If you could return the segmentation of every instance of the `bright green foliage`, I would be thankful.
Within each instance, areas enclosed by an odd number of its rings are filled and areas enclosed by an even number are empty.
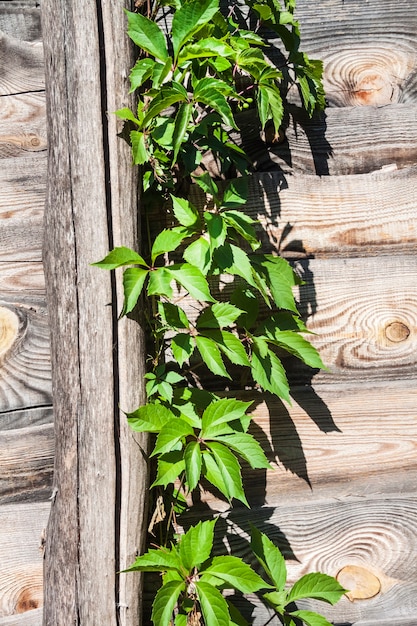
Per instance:
[[[293,355],[312,368],[323,368],[319,354],[304,336],[308,331],[298,313],[294,290],[302,283],[288,262],[278,256],[260,253],[260,226],[247,209],[250,164],[243,150],[230,137],[231,131],[238,132],[238,112],[251,107],[261,129],[268,124],[277,135],[282,122],[287,91],[295,82],[308,115],[324,107],[321,61],[312,60],[300,50],[300,28],[294,15],[296,0],[241,0],[230,4],[227,16],[220,9],[219,0],[150,0],[136,13],[127,11],[128,34],[139,49],[139,57],[130,74],[131,92],[137,92],[137,110],[122,108],[115,114],[126,123],[123,135],[131,144],[133,163],[141,167],[143,209],[148,240],[140,254],[126,247],[117,247],[95,265],[108,271],[122,268],[124,299],[121,316],[131,313],[139,303],[152,338],[146,384],[148,403],[126,416],[133,431],[153,433],[154,446],[149,458],[157,459],[153,487],[166,490],[164,503],[167,511],[165,547],[176,530],[176,517],[188,507],[192,494],[210,484],[231,504],[235,499],[248,506],[241,466],[265,470],[272,469],[258,441],[249,431],[251,423],[250,402],[219,396],[204,389],[207,376],[220,378],[219,389],[245,379],[245,385],[272,393],[290,403],[290,391],[281,355]],[[195,622],[209,626],[243,626],[247,623],[229,598],[222,596],[223,589],[260,594],[286,626],[304,623],[308,626],[329,626],[327,620],[314,612],[287,609],[292,602],[309,597],[335,603],[344,591],[333,578],[320,573],[303,576],[291,589],[286,589],[287,570],[281,553],[269,538],[253,528],[251,547],[269,582],[260,577],[248,564],[234,556],[212,556],[215,521],[201,522],[173,540],[170,547],[155,548],[138,557],[128,571],[162,572],[162,584],[153,601],[152,620],[158,626],[187,626]],[[267,34],[273,32],[282,42],[286,61],[280,69],[273,66],[267,55]],[[205,197],[197,209],[186,193],[192,182]],[[245,6],[255,30],[246,30],[238,18]],[[210,153],[219,173],[215,177],[205,166],[204,154]],[[172,24],[166,33],[160,25]]]

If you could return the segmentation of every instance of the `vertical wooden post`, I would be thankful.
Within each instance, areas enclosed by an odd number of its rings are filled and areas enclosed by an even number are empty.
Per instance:
[[[131,61],[131,53],[125,32],[124,1],[92,0],[45,0],[42,5],[48,116],[49,149],[44,258],[51,331],[56,443],[54,492],[46,545],[44,626],[92,625],[137,626],[140,622],[139,580],[137,576],[117,573],[132,561],[142,543],[147,481],[146,463],[140,449],[146,446],[145,438],[134,440],[119,409],[133,410],[143,399],[143,337],[139,325],[133,320],[117,321],[117,309],[121,307],[120,294],[111,275],[89,265],[101,258],[115,245],[137,246],[138,236],[137,199],[137,175],[131,166],[130,150],[116,135],[117,130],[113,110],[129,104],[127,76]]]

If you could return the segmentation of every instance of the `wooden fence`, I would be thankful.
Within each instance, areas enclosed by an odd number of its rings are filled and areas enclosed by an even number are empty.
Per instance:
[[[120,294],[108,275],[88,266],[114,244],[133,245],[137,237],[135,173],[111,112],[128,103],[126,77],[130,60],[121,3],[43,0],[45,66],[43,60],[39,5],[33,0],[0,0],[0,626],[39,626],[42,622],[42,561],[46,541],[47,553],[44,623],[52,626],[139,625],[140,608],[135,577],[115,574],[140,549],[145,501],[143,458],[116,405],[132,410],[143,392],[133,381],[142,372],[141,333],[133,319],[116,324],[115,318]],[[257,398],[255,425],[276,471],[251,475],[249,495],[252,506],[250,520],[281,546],[287,558],[291,578],[315,569],[339,576],[352,593],[324,614],[337,626],[415,626],[417,609],[416,523],[417,447],[417,274],[416,265],[417,221],[417,10],[412,2],[342,0],[298,1],[304,49],[325,62],[328,108],[322,120],[290,119],[283,143],[266,147],[248,119],[242,141],[257,165],[248,209],[256,216],[260,202],[267,210],[265,242],[292,260],[306,282],[298,295],[300,307],[329,371],[312,374],[287,362],[293,383],[291,408],[265,396]],[[245,556],[248,512],[238,506],[223,516],[231,539]],[[50,318],[47,322],[42,264],[43,211],[47,199],[45,263]],[[49,332],[52,336],[56,446],[54,483],[52,479],[54,445]],[[251,619],[260,626],[269,619],[266,610],[258,604]],[[207,494],[199,510],[220,505]],[[48,191],[46,187],[46,124],[48,128]],[[48,87],[48,124],[45,113],[45,73]]]

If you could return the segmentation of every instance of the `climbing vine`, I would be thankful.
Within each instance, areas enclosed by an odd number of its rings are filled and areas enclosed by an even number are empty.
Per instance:
[[[251,165],[244,151],[231,139],[238,131],[238,113],[250,107],[260,126],[278,138],[289,88],[296,84],[303,106],[310,115],[324,107],[322,64],[301,52],[299,25],[295,17],[295,0],[246,0],[219,4],[219,0],[166,0],[155,2],[137,2],[138,12],[127,12],[128,34],[138,48],[139,57],[130,74],[131,91],[138,93],[137,109],[123,108],[116,113],[125,122],[124,135],[131,145],[134,164],[141,167],[144,232],[148,235],[140,253],[124,247],[114,248],[97,266],[110,271],[123,266],[124,301],[121,316],[131,313],[146,295],[145,315],[150,337],[146,381],[147,403],[126,416],[133,431],[153,433],[155,443],[150,457],[157,461],[152,487],[167,514],[153,516],[152,532],[158,524],[161,544],[138,557],[128,570],[162,572],[162,582],[153,602],[152,619],[155,626],[240,625],[247,623],[224,590],[259,594],[285,625],[327,626],[329,622],[318,613],[294,608],[294,601],[313,597],[334,604],[345,591],[332,577],[318,573],[304,575],[291,589],[286,588],[286,565],[280,552],[267,536],[253,527],[250,545],[261,574],[235,555],[212,555],[216,519],[202,521],[180,535],[181,514],[191,506],[193,494],[203,489],[202,482],[211,484],[231,505],[234,499],[248,506],[241,470],[242,461],[254,469],[271,469],[260,443],[249,433],[252,403],[236,399],[233,388],[259,389],[290,402],[289,384],[280,356],[283,350],[295,356],[314,369],[323,367],[319,354],[305,337],[306,327],[297,309],[293,288],[302,281],[282,257],[261,252],[259,225],[245,210],[249,194]],[[268,58],[270,33],[282,42],[282,64],[276,68]],[[216,378],[218,392],[206,384]]]

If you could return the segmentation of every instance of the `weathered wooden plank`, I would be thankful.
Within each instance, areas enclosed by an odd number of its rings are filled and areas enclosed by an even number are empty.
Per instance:
[[[285,134],[280,143],[266,143],[252,111],[245,111],[237,116],[238,125],[242,130],[241,135],[237,134],[233,137],[244,149],[257,171],[281,170],[285,172],[298,172],[306,174],[331,175],[344,175],[368,173],[389,165],[395,165],[399,168],[415,165],[417,158],[417,112],[414,104],[396,104],[380,107],[371,106],[359,107],[327,108],[325,114],[315,115],[311,120],[294,108],[284,123],[283,130]]]
[[[43,299],[34,297],[18,298],[18,302],[12,297],[6,298],[4,292],[0,301],[0,409],[1,413],[32,407],[50,405],[51,399],[50,364],[49,343],[49,328]],[[0,278],[3,270],[0,263]]]
[[[325,0],[314,4],[306,0],[300,0],[297,4],[298,10],[297,14],[301,22],[302,49],[309,53],[312,57],[322,59],[325,66],[325,90],[327,99],[332,106],[385,105],[394,102],[415,102],[417,73],[415,63],[415,51],[417,43],[417,16],[413,0],[402,3],[401,7],[393,0],[381,0],[371,6],[367,3],[360,0],[350,0],[346,3],[339,0]]]
[[[23,409],[19,409],[10,411],[0,411],[0,431],[4,431],[23,428],[30,426],[39,426],[53,423],[53,407],[46,405],[39,407],[31,407]]]
[[[54,449],[53,424],[35,426],[0,432],[0,500],[3,504],[15,502],[38,502],[46,500],[50,497],[52,490],[52,480]]]
[[[9,624],[40,625],[40,611],[34,611],[42,606],[42,581],[43,553],[41,548],[43,540],[50,507],[49,503],[38,503],[28,504],[10,504],[0,506],[0,561],[2,565],[0,572],[0,625],[5,626]],[[32,614],[26,621],[25,612],[33,613],[37,620],[32,620]],[[19,615],[22,621],[14,620],[10,617]]]
[[[271,250],[291,257],[327,255],[360,257],[375,254],[401,254],[405,252],[414,252],[417,240],[416,212],[417,198],[417,167],[394,170],[389,169],[360,175],[323,177],[304,175],[287,175],[281,172],[256,173],[252,176],[248,203],[245,210],[262,224],[258,234],[266,251]],[[191,191],[191,199],[201,206],[201,192],[194,186]]]
[[[32,609],[24,613],[13,616],[8,617],[0,618],[0,626],[41,626],[42,622],[42,616],[43,612],[42,607],[38,609]]]
[[[58,490],[52,508],[46,547],[45,624],[104,624],[137,625],[139,617],[137,577],[124,586],[118,574],[128,556],[140,547],[146,470],[139,472],[140,450],[120,419],[119,399],[126,405],[137,402],[143,391],[137,380],[135,390],[128,392],[118,373],[127,372],[129,365],[124,361],[128,342],[139,364],[132,367],[133,372],[142,371],[141,332],[132,327],[124,329],[124,337],[118,337],[116,291],[110,275],[88,265],[104,255],[115,241],[135,239],[137,215],[136,189],[127,150],[117,147],[107,124],[107,113],[115,99],[120,107],[119,92],[127,93],[128,66],[121,69],[123,55],[113,49],[125,37],[122,7],[93,1],[48,1],[42,7],[46,59],[49,144],[49,177],[46,213],[45,261],[51,320],[57,450],[55,481]],[[126,232],[117,230],[123,218]],[[113,300],[113,307],[105,306]],[[119,427],[123,433],[119,440]]]
[[[7,158],[12,158],[42,151],[46,151],[46,125],[45,96],[42,92],[34,94],[21,94],[13,96],[0,96],[0,159]]]
[[[0,293],[5,294],[9,293],[26,292],[37,293],[41,296],[45,291],[45,286],[43,270],[41,262],[8,262],[0,261]]]
[[[354,567],[355,576],[350,579],[351,591],[356,583],[356,598],[362,590],[366,598],[350,601],[344,597],[334,608],[314,601],[299,603],[299,607],[318,610],[337,626],[366,624],[374,626],[392,620],[396,623],[407,622],[417,609],[417,576],[415,555],[416,545],[415,527],[417,520],[417,504],[413,496],[385,499],[368,495],[367,499],[335,499],[308,504],[304,503],[252,509],[250,513],[243,507],[224,514],[216,524],[218,535],[218,550],[224,550],[220,544],[223,529],[227,531],[228,541],[238,555],[253,562],[247,541],[249,522],[267,534],[282,551],[286,558],[290,583],[305,573],[320,571],[336,577],[345,567]],[[248,613],[248,605],[242,602],[241,607],[255,626],[263,626],[272,613],[258,602],[256,609]],[[368,589],[360,584],[357,567],[364,569],[369,577],[376,581],[380,590],[372,597],[366,595]],[[189,514],[188,523],[195,523],[202,510]],[[271,620],[271,624],[278,625],[278,621]]]
[[[46,173],[46,155],[42,152],[35,155],[2,160],[0,171],[0,185],[2,191],[0,195],[0,261],[41,261],[41,255],[43,231],[43,217],[45,197]]]
[[[273,396],[243,392],[238,396],[242,399],[254,402],[252,413],[255,418],[250,430],[261,444],[274,469],[264,472],[244,466],[245,488],[251,506],[288,504],[301,501],[312,503],[325,498],[366,498],[369,493],[387,497],[413,492],[417,484],[417,468],[415,463],[417,444],[417,389],[405,383],[382,383],[371,387],[366,385],[356,387],[330,385],[322,387],[292,388],[292,406],[286,405]],[[216,510],[227,508],[227,503],[214,498],[207,486],[207,491],[201,494],[201,500]]]
[[[0,31],[10,36],[20,40],[31,42],[41,40],[40,8],[38,0],[13,0],[13,3],[8,0],[2,0],[0,3]]]
[[[0,96],[5,95],[10,95],[35,91],[43,91],[45,87],[44,82],[43,55],[43,48],[42,43],[37,41],[31,42],[21,41],[0,32]]]

